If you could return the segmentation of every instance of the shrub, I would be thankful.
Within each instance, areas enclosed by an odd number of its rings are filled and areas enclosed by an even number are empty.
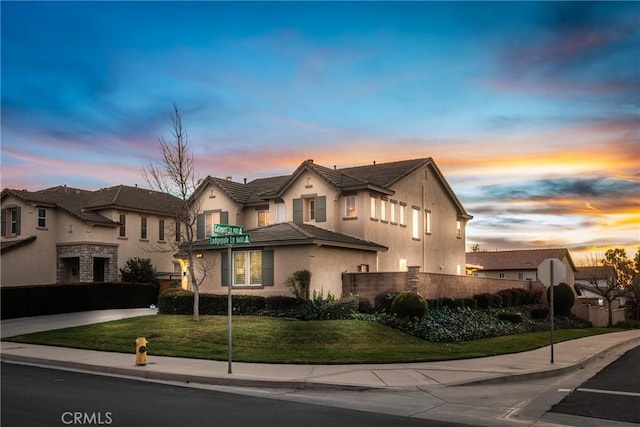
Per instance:
[[[298,270],[293,273],[285,280],[285,284],[290,287],[292,292],[296,298],[301,299],[309,299],[309,291],[311,276],[311,272],[308,270]]]
[[[384,312],[388,313],[391,312],[391,306],[395,298],[398,294],[398,292],[391,291],[388,291],[377,294],[374,299],[374,310],[380,313]]]
[[[402,318],[408,318],[413,317],[418,318],[423,317],[427,310],[427,304],[423,297],[415,292],[409,291],[404,291],[397,295],[394,299],[391,305],[391,312]]]
[[[124,267],[120,268],[121,277],[123,282],[138,283],[147,283],[156,285],[158,284],[157,275],[157,270],[152,264],[150,259],[134,257],[127,260]]]
[[[615,328],[628,329],[640,329],[640,321],[636,320],[625,320],[627,321],[622,321],[615,324],[614,326]]]
[[[531,309],[530,312],[530,316],[534,319],[545,319],[549,316],[550,310],[548,307],[544,306],[539,306],[541,307],[536,307]]]
[[[500,320],[507,321],[513,323],[522,323],[523,319],[522,314],[517,312],[502,312],[498,314],[498,319]]]
[[[472,297],[477,301],[477,308],[482,309],[486,309],[491,307],[493,299],[493,295],[488,293],[483,293],[481,294],[477,294]]]
[[[322,309],[322,318],[330,320],[345,319],[350,319],[353,313],[358,311],[359,303],[359,299],[356,297],[347,297],[341,299],[332,301],[324,305]]]
[[[269,296],[265,298],[265,310],[272,312],[284,312],[289,311],[295,308],[298,303],[298,299],[293,297],[276,295],[277,296]]]
[[[555,315],[563,316],[567,316],[571,314],[571,309],[575,302],[575,296],[572,289],[567,283],[561,283],[553,287],[554,291],[553,298],[554,296],[554,302],[553,306]],[[549,304],[550,298],[550,292],[551,286],[547,290],[547,301]]]

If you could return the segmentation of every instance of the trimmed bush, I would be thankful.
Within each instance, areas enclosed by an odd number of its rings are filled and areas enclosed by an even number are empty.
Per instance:
[[[536,307],[531,309],[530,312],[530,316],[534,319],[544,320],[545,319],[549,316],[550,310],[549,308],[545,306],[540,306],[542,307]]]
[[[627,329],[640,329],[640,321],[636,320],[626,320],[617,323],[613,326],[616,328]]]
[[[484,293],[480,294],[477,294],[472,297],[477,301],[477,308],[482,309],[487,309],[491,307],[493,300],[493,295],[489,293]]]
[[[420,318],[427,312],[427,304],[423,297],[415,292],[409,291],[404,291],[397,295],[394,299],[391,306],[391,312],[401,318]]]
[[[374,310],[379,313],[386,312],[388,313],[391,312],[391,306],[395,298],[398,294],[398,292],[391,291],[388,291],[377,294],[374,299]]]
[[[332,301],[324,305],[322,309],[322,318],[327,320],[348,319],[352,318],[353,313],[358,312],[359,302],[359,298],[355,297],[347,297],[341,299]]]
[[[573,291],[569,285],[565,283],[561,283],[553,287],[554,291],[554,302],[553,306],[555,315],[564,316],[569,316],[571,313],[571,309],[575,302],[575,296]],[[551,286],[547,290],[547,302],[550,303],[550,292]]]
[[[523,319],[522,314],[521,314],[517,312],[502,312],[498,314],[498,319],[501,320],[510,322],[515,324],[520,323],[522,323]]]

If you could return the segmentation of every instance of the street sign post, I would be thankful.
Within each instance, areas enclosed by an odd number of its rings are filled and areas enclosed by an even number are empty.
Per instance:
[[[227,246],[228,258],[228,280],[227,285],[228,307],[228,374],[232,374],[232,292],[232,245],[243,245],[250,244],[250,235],[243,233],[243,229],[241,226],[224,224],[214,224],[213,230],[216,235],[209,237],[209,245],[216,247]]]
[[[550,258],[543,261],[538,268],[538,276],[540,281],[547,286],[547,278],[549,279],[548,283],[549,289],[550,321],[550,350],[551,352],[550,363],[554,364],[554,328],[555,330],[554,319],[555,314],[554,309],[554,287],[561,282],[566,281],[566,267],[559,258]]]

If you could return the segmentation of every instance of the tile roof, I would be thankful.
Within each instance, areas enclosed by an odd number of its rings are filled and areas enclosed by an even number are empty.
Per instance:
[[[57,207],[84,221],[104,225],[117,225],[117,222],[102,215],[97,211],[107,208],[117,208],[170,215],[174,215],[179,199],[167,194],[140,188],[121,185],[94,191],[86,190],[64,186],[58,186],[36,191],[5,189],[1,195],[10,194],[27,202],[45,206]]]
[[[315,163],[311,160],[306,160],[290,175],[257,179],[244,184],[218,178],[208,177],[200,186],[194,195],[196,195],[205,188],[208,183],[218,186],[229,197],[237,203],[242,204],[256,205],[281,196],[286,189],[305,171],[310,171],[335,188],[343,191],[365,189],[369,189],[389,194],[393,194],[391,187],[399,181],[424,165],[431,165],[462,214],[471,218],[462,205],[431,158],[421,158],[408,160],[344,168],[329,168]]]
[[[303,244],[312,244],[350,248],[373,251],[386,251],[388,248],[382,245],[352,236],[336,232],[308,224],[299,224],[291,222],[285,222],[245,231],[246,233],[250,234],[251,244],[242,246],[252,247],[259,246],[273,246]],[[210,249],[213,247],[208,246],[208,238],[197,242],[194,247],[198,249]]]
[[[36,240],[37,236],[31,236],[23,239],[3,241],[1,243],[0,252],[4,253],[22,246],[30,244]]]
[[[473,252],[466,253],[466,263],[476,265],[482,266],[484,271],[503,270],[531,270],[536,269],[545,259],[552,258],[562,259],[567,256],[571,266],[576,270],[575,266],[567,248],[550,249],[519,250],[503,251]]]

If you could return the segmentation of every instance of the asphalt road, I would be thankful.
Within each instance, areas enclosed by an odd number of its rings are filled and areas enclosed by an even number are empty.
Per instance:
[[[248,427],[255,426],[300,427],[322,426],[341,427],[365,426],[369,427],[410,426],[453,426],[458,424],[422,420],[302,403],[285,401],[117,378],[21,365],[1,363],[1,423],[3,427],[40,427],[74,425],[149,426],[159,427],[192,426],[237,426]]]
[[[560,402],[552,407],[551,412],[594,418],[634,423],[640,423],[640,346],[637,346],[606,367],[593,377],[582,384]]]

